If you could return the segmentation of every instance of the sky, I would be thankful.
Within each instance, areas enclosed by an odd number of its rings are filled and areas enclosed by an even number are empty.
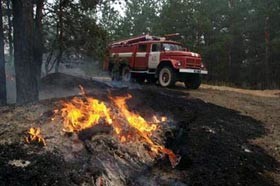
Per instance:
[[[124,0],[120,0],[121,4],[117,3],[114,3],[114,6],[113,6],[115,9],[116,10],[120,13],[121,16],[124,16],[125,15],[125,11]]]
[[[115,9],[116,10],[120,13],[121,16],[124,16],[125,12],[125,5],[124,7],[125,0],[120,0],[118,1],[122,3],[114,3],[113,6]],[[48,3],[52,3],[56,0],[47,0]]]

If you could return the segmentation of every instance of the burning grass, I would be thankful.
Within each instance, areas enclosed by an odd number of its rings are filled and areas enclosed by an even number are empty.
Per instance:
[[[175,167],[179,162],[181,157],[177,157],[172,151],[168,149],[163,146],[156,143],[151,139],[151,137],[154,131],[159,127],[158,124],[160,123],[155,123],[149,124],[144,118],[137,114],[129,111],[127,106],[126,104],[126,100],[133,98],[131,97],[133,96],[129,95],[125,97],[121,97],[111,98],[111,99],[115,104],[121,112],[121,115],[125,118],[126,118],[127,122],[129,125],[129,127],[134,129],[136,130],[131,130],[132,134],[129,134],[129,136],[137,135],[137,136],[142,138],[146,144],[148,144],[151,150],[158,155],[164,153],[162,154],[167,154],[171,163],[172,167]],[[122,135],[122,141],[127,141],[125,140],[130,139],[126,136]],[[118,133],[121,134],[122,132],[122,128],[118,128]]]
[[[1,108],[0,112],[1,116],[0,169],[0,185],[100,185],[101,181],[103,185],[197,185],[278,185],[271,179],[278,178],[270,173],[277,174],[279,166],[277,161],[268,154],[275,152],[268,149],[262,149],[259,145],[268,144],[259,141],[257,146],[251,144],[252,140],[258,139],[267,133],[261,122],[234,111],[186,96],[179,90],[168,90],[148,87],[140,90],[111,90],[112,95],[126,95],[121,97],[124,105],[128,111],[144,118],[149,127],[156,125],[155,131],[139,130],[129,124],[128,119],[114,101],[118,97],[110,96],[114,99],[106,99],[108,95],[106,89],[96,86],[93,90],[86,86],[94,96],[76,96],[86,102],[86,97],[94,98],[103,103],[108,109],[112,123],[106,122],[106,116],[99,117],[98,124],[86,129],[78,129],[70,133],[66,132],[61,115],[62,103],[56,99],[45,100],[35,104],[16,107]],[[37,146],[38,142],[31,143],[36,145],[23,145],[19,142],[22,138],[22,132],[28,130],[33,122],[35,127],[40,129],[40,135],[45,138],[47,145],[42,148]],[[151,145],[163,145],[182,157],[175,169],[170,169],[168,160],[163,152],[153,152]],[[153,117],[153,113],[162,113],[164,112],[175,119],[167,118]],[[270,111],[276,105],[266,99],[271,106],[264,107]],[[64,103],[70,103],[74,98],[63,98]],[[205,91],[206,98],[216,92]],[[148,145],[145,132],[153,143]],[[256,99],[251,99],[247,104],[256,103]],[[277,116],[270,123],[277,123]],[[243,99],[248,101],[246,96],[241,98],[241,104]],[[133,97],[127,96],[128,91]],[[155,162],[155,156],[160,158]],[[69,95],[60,92],[60,95]],[[225,96],[222,91],[219,95]],[[54,107],[57,111],[54,115]],[[275,147],[271,143],[269,147]]]
[[[26,142],[29,143],[34,143],[32,142],[36,143],[41,144],[44,146],[46,146],[46,144],[45,140],[41,134],[41,132],[40,128],[32,128],[34,127],[30,128],[28,132],[27,133],[28,136],[25,139]]]
[[[55,115],[52,121],[61,118],[63,125],[63,131],[66,133],[76,133],[78,134],[89,129],[96,127],[100,127],[112,129],[113,135],[122,144],[138,142],[144,143],[152,158],[168,156],[173,168],[180,162],[180,157],[175,155],[172,150],[166,148],[153,140],[153,134],[161,127],[160,124],[168,119],[165,117],[158,119],[155,115],[153,118],[153,122],[146,121],[145,118],[135,112],[129,111],[126,101],[133,97],[130,95],[118,97],[110,97],[111,102],[109,104],[92,97],[86,95],[86,91],[81,86],[81,96],[78,96],[66,101],[62,101],[60,109],[54,111]],[[30,137],[26,138],[26,142],[36,141],[45,145],[46,145],[45,139],[41,136],[39,128],[31,128],[29,132]]]
[[[93,98],[88,97],[78,98],[80,97],[75,97],[69,102],[63,102],[62,104],[63,108],[60,111],[61,115],[63,119],[64,129],[65,132],[75,132],[80,131],[84,129],[86,129],[98,124],[99,123],[101,119],[105,119],[108,124],[112,124],[112,120],[109,113],[109,109],[106,107],[105,103]]]

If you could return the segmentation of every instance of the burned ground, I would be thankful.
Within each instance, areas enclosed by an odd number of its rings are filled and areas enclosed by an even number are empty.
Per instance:
[[[60,156],[54,152],[52,153],[42,153],[42,150],[38,148],[27,147],[22,144],[18,144],[2,145],[0,147],[0,185],[15,185],[13,186],[22,185],[68,185],[70,177],[67,175],[70,169],[69,165],[65,164],[65,163],[61,156]],[[30,162],[31,163],[27,168],[10,164],[11,160],[25,160],[18,163],[26,164]]]
[[[102,100],[108,100],[108,96],[131,94],[133,98],[127,101],[129,109],[138,113],[145,118],[150,118],[155,114],[170,118],[168,130],[161,130],[160,135],[165,142],[165,146],[181,156],[180,164],[172,168],[167,158],[152,159],[144,153],[138,157],[132,158],[135,154],[133,144],[130,148],[124,145],[119,145],[112,136],[105,133],[99,133],[86,139],[84,145],[87,149],[79,150],[81,142],[77,142],[75,135],[64,141],[54,141],[51,135],[59,135],[59,131],[54,130],[58,126],[47,126],[53,114],[52,110],[56,107],[61,98],[45,100],[37,104],[33,104],[15,107],[11,106],[0,109],[1,118],[0,125],[1,132],[0,159],[0,185],[94,185],[110,183],[105,179],[110,179],[110,167],[104,164],[108,159],[115,157],[114,161],[123,163],[116,164],[111,162],[114,171],[114,165],[121,165],[117,169],[125,169],[118,172],[122,185],[277,185],[271,173],[279,176],[279,168],[278,159],[260,145],[252,142],[267,135],[268,131],[264,122],[234,110],[223,107],[195,98],[185,91],[164,89],[154,86],[145,86],[138,90],[122,89],[112,89],[99,83],[62,75],[55,75],[44,81],[43,86],[55,87],[59,79],[68,79],[70,84],[66,88],[70,89],[81,84],[88,90],[89,94]],[[23,139],[26,130],[35,124],[53,132],[53,134],[46,137],[47,147],[39,147],[25,144]],[[65,157],[61,149],[66,148],[69,141],[76,141],[74,148],[74,156]],[[30,161],[30,165],[22,168],[9,163],[14,160]],[[68,161],[74,157],[79,161]],[[146,147],[137,147],[141,150]],[[137,161],[142,159],[144,162]]]
[[[239,112],[225,108],[193,98],[185,94],[181,94],[175,91],[169,91],[161,89],[158,91],[154,91],[144,90],[145,93],[137,91],[136,96],[140,100],[145,100],[145,106],[153,108],[156,111],[166,112],[182,125],[187,135],[185,139],[177,139],[176,143],[171,146],[176,150],[176,147],[185,150],[184,155],[186,154],[188,161],[184,164],[179,165],[177,169],[182,169],[187,170],[188,174],[185,180],[191,185],[274,185],[273,181],[265,176],[265,171],[276,171],[278,167],[278,162],[270,156],[261,148],[250,143],[250,141],[260,137],[266,134],[264,124],[250,117],[241,115]],[[137,108],[142,107],[138,104]]]

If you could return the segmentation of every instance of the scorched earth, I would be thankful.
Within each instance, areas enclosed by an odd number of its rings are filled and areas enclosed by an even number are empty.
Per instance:
[[[179,86],[174,89],[165,89],[154,86],[145,85],[135,89],[123,88],[119,89],[106,86],[105,84],[61,74],[53,74],[43,79],[41,94],[51,91],[61,91],[61,98],[47,99],[35,104],[20,106],[11,105],[0,109],[0,185],[277,185],[279,181],[279,153],[277,149],[279,128],[279,97],[253,97],[242,94],[204,88],[194,91],[187,91]],[[63,92],[71,92],[77,94],[79,85],[83,86],[81,95],[66,96]],[[261,111],[261,102],[265,113],[255,114]]]

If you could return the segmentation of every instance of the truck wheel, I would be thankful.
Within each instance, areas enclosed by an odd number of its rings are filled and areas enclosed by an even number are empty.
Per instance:
[[[121,77],[122,81],[127,82],[131,81],[131,72],[129,66],[124,66],[122,69],[121,73]]]
[[[189,75],[188,75],[184,83],[186,87],[186,88],[191,89],[198,89],[200,87],[201,83],[201,78],[200,74],[191,74]]]
[[[176,80],[176,75],[172,68],[168,66],[164,66],[166,67],[162,67],[159,72],[159,82],[162,87],[170,87],[174,85]]]

